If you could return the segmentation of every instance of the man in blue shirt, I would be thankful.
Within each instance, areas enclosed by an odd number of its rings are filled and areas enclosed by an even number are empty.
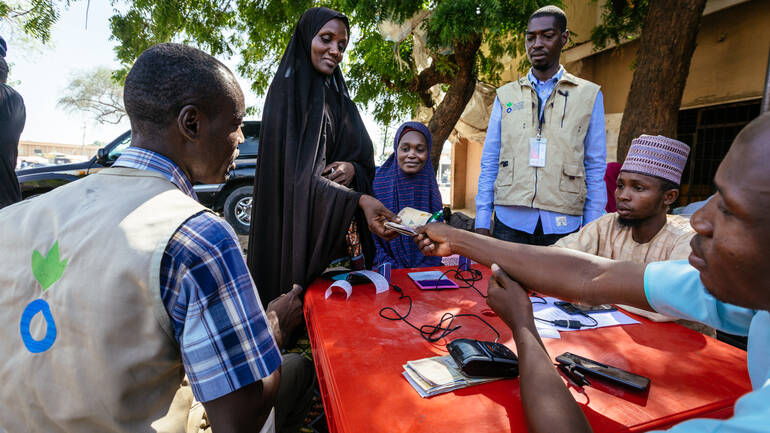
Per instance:
[[[539,245],[550,245],[563,236],[601,216],[606,203],[606,194],[603,179],[606,161],[603,97],[597,85],[569,74],[559,63],[561,51],[569,37],[566,17],[560,8],[549,6],[537,10],[529,19],[525,45],[532,67],[526,77],[498,89],[488,127],[482,155],[477,198],[476,232],[488,235],[494,210],[494,237],[502,240]]]
[[[739,133],[717,171],[715,181],[718,191],[690,220],[696,232],[689,261],[656,262],[646,265],[611,260],[574,251],[511,244],[437,224],[425,226],[418,240],[424,254],[445,255],[457,253],[493,267],[494,277],[490,279],[487,302],[512,330],[519,358],[521,396],[529,430],[533,432],[589,432],[591,428],[554,368],[535,328],[530,300],[522,286],[542,293],[591,305],[607,303],[625,304],[707,324],[725,332],[748,336],[748,368],[753,390],[736,401],[733,417],[727,420],[695,419],[680,423],[669,430],[675,432],[765,432],[770,422],[770,261],[766,248],[770,241],[770,173],[766,168],[770,162],[767,146],[770,141],[770,113],[765,113],[753,121]]]

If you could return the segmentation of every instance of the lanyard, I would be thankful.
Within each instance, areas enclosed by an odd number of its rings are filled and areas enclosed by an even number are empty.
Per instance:
[[[542,128],[544,121],[544,110],[545,109],[541,110],[542,101],[536,89],[536,94],[538,98],[538,127],[537,138],[540,139],[541,137]]]
[[[538,100],[538,127],[537,138],[540,139],[542,135],[542,129],[544,122],[544,108],[542,111],[541,108],[543,103],[537,90],[535,90]],[[567,99],[569,94],[569,90],[557,90],[555,85],[548,97],[546,101],[551,98],[555,90],[560,96],[561,94],[564,98],[564,104],[562,117],[561,122],[562,128],[564,123],[564,118],[566,114]]]

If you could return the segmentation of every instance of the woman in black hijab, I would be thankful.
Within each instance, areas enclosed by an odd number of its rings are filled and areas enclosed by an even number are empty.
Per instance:
[[[268,91],[263,112],[260,143],[256,172],[247,261],[264,305],[292,288],[294,283],[307,287],[329,264],[336,253],[342,250],[346,238],[359,238],[368,266],[374,256],[374,247],[366,226],[380,237],[391,238],[397,235],[383,226],[384,221],[398,218],[377,200],[370,196],[374,173],[373,146],[356,107],[350,97],[339,67],[349,36],[349,21],[344,15],[326,8],[311,8],[302,15]],[[348,230],[352,228],[358,230],[358,236]]]

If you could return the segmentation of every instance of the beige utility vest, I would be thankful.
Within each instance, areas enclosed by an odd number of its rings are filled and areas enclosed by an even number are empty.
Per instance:
[[[529,166],[530,138],[537,137],[539,120],[538,97],[528,78],[524,77],[501,87],[497,90],[497,96],[502,107],[501,132],[501,144],[498,173],[495,184],[494,205],[514,206],[525,206],[572,215],[582,215],[586,193],[584,158],[584,142],[599,86],[564,72],[545,104],[541,136],[547,139],[546,162],[544,167],[537,168]]]
[[[206,209],[158,173],[126,168],[112,168],[64,186],[42,196],[7,207],[0,211],[0,354],[0,431],[17,432],[185,432],[191,402],[171,404],[184,376],[180,353],[172,334],[170,320],[159,296],[159,272],[163,252],[172,235],[186,219]]]

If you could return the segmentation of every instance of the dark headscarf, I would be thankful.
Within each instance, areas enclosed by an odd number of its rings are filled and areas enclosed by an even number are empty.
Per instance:
[[[405,207],[410,207],[428,212],[433,214],[442,208],[442,201],[430,157],[432,142],[432,137],[427,127],[421,123],[415,122],[406,122],[399,127],[394,138],[394,151],[384,164],[377,169],[373,185],[374,194],[387,208],[396,213]],[[375,266],[387,261],[391,263],[393,268],[403,268],[437,266],[442,265],[439,257],[425,257],[411,238],[404,236],[399,236],[390,241],[374,238],[376,249]],[[428,158],[423,168],[417,174],[409,175],[403,172],[398,165],[397,158],[397,150],[401,137],[409,130],[415,130],[425,136],[428,147]]]
[[[374,171],[373,146],[359,114],[350,96],[338,66],[329,77],[314,69],[310,56],[311,42],[320,29],[330,20],[336,18],[344,22],[349,31],[349,20],[338,12],[325,8],[311,8],[304,13],[298,23],[268,91],[263,112],[259,152],[257,165],[247,261],[264,305],[292,288],[293,282],[307,287],[327,266],[337,251],[343,250],[345,235],[352,220],[356,218],[365,256],[371,261],[373,253],[371,237],[362,214],[358,211],[358,199],[362,193],[370,193]],[[322,177],[321,173],[327,164],[336,161],[352,162],[356,171],[352,190]]]

